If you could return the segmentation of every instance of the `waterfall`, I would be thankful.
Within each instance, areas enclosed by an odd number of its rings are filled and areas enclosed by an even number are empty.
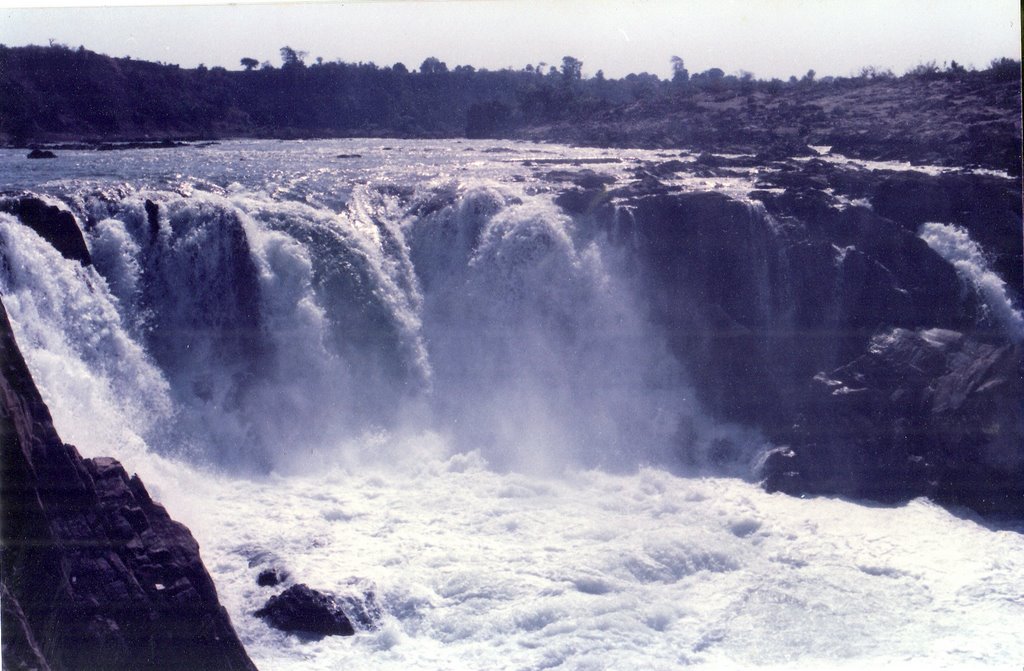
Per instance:
[[[33,233],[5,215],[3,293],[17,327],[37,336],[27,355],[37,369],[46,357],[72,357],[93,387],[101,387],[144,444],[155,450],[242,471],[289,470],[352,458],[352,445],[380,444],[368,436],[438,433],[456,451],[479,451],[492,466],[545,473],[573,466],[631,469],[646,463],[680,464],[680,443],[698,453],[722,442],[724,431],[704,414],[686,380],[686,371],[653,323],[618,244],[577,231],[577,224],[543,194],[525,198],[496,182],[476,181],[403,189],[356,185],[343,205],[334,210],[242,190],[89,192],[68,199],[83,225],[94,266],[88,269],[60,257]],[[105,396],[84,390],[62,396],[70,408]],[[41,342],[44,332],[62,340],[59,347]],[[56,386],[44,372],[43,388]]]

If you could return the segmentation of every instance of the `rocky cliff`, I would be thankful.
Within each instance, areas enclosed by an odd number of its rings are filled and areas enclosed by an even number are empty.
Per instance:
[[[5,311],[0,303],[0,438],[2,442],[2,520],[2,657],[4,668],[67,671],[206,669],[212,671],[254,671],[201,560],[198,545],[187,528],[171,519],[163,507],[152,500],[138,476],[129,476],[117,461],[107,458],[83,459],[73,446],[62,443],[17,346]]]
[[[664,328],[670,348],[686,363],[700,399],[717,417],[760,429],[777,447],[757,467],[767,489],[795,494],[830,494],[892,502],[922,496],[988,513],[1024,514],[1024,359],[1019,321],[1022,258],[1020,182],[1003,177],[959,171],[942,173],[876,170],[824,159],[725,158],[706,155],[695,161],[671,161],[637,168],[640,180],[627,188],[607,189],[595,181],[564,192],[556,200],[570,213],[628,250],[654,321]],[[744,199],[717,192],[689,191],[673,179],[725,180],[751,167],[758,171],[757,189]],[[724,447],[712,460],[730,461],[739,457]]]

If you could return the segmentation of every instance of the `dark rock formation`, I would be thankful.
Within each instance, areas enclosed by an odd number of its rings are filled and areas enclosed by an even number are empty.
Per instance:
[[[333,596],[316,591],[303,584],[298,584],[290,587],[280,594],[270,598],[262,609],[256,611],[255,615],[264,619],[272,626],[286,632],[293,632],[317,638],[332,635],[350,636],[356,633],[353,625]]]
[[[718,416],[772,430],[775,424],[788,425],[788,414],[801,408],[804,384],[819,370],[830,370],[857,355],[881,326],[962,328],[972,323],[977,306],[964,291],[954,269],[911,232],[861,207],[836,208],[825,194],[810,189],[769,197],[768,211],[717,193],[654,194],[631,197],[626,208],[599,206],[595,215],[612,238],[633,249],[655,321],[662,324],[679,359],[687,362],[704,400]],[[562,197],[562,203],[580,207],[572,198]]]
[[[92,261],[82,233],[73,214],[57,206],[48,204],[36,196],[27,194],[19,196],[0,198],[0,210],[16,216],[25,224],[45,239],[66,258],[79,261],[84,266],[90,266]]]
[[[32,159],[50,159],[57,158],[56,154],[49,150],[32,149],[27,155],[27,158]]]
[[[259,586],[268,587],[276,586],[284,581],[288,578],[288,573],[279,569],[273,568],[269,568],[261,571],[257,577],[257,583]]]
[[[923,222],[935,222],[958,225],[967,229],[974,240],[981,244],[989,256],[994,270],[1012,287],[1024,290],[1024,260],[1022,256],[1021,234],[1022,206],[1020,181],[984,175],[953,173],[934,176],[916,172],[896,173],[876,182],[868,196],[875,212],[916,231]]]
[[[590,169],[574,170],[566,170],[562,169],[548,172],[541,175],[543,179],[554,182],[564,181],[572,183],[584,189],[599,189],[616,181],[614,177],[606,174],[598,173]]]
[[[989,315],[982,297],[959,277],[955,268],[917,236],[921,222],[936,221],[961,225],[981,244],[1002,278],[1021,276],[1020,185],[1001,177],[960,173],[935,174],[876,171],[822,161],[775,161],[758,169],[759,189],[749,194],[759,205],[716,193],[673,192],[657,175],[740,168],[742,160],[706,156],[691,163],[673,161],[637,168],[635,182],[613,190],[570,188],[554,201],[591,230],[622,246],[653,321],[661,326],[671,349],[686,366],[701,401],[716,417],[757,427],[781,448],[769,456],[760,470],[768,488],[795,493],[840,494],[892,502],[920,495],[986,512],[1020,512],[1022,488],[1020,351]]]
[[[255,670],[217,599],[216,589],[201,562],[198,546],[187,529],[170,518],[164,508],[151,499],[141,481],[110,458],[82,459],[74,447],[62,443],[16,344],[5,312],[0,304],[0,435],[2,442],[2,514],[3,664],[8,669],[36,668],[56,671],[99,670]]]
[[[160,231],[159,212],[159,206],[150,199],[146,199],[144,207],[147,217],[147,221],[149,229],[149,239],[151,245],[156,243]]]
[[[944,503],[965,505],[981,512],[1024,514],[1024,350],[1021,346],[983,342],[954,331],[935,329],[913,331],[897,329],[874,338],[867,352],[845,366],[815,378],[806,411],[790,431],[790,444],[769,454],[760,469],[767,489],[795,494],[839,494],[892,502],[925,495]]]

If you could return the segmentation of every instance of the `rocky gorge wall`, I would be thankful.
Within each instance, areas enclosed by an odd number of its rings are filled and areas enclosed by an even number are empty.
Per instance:
[[[212,671],[254,671],[200,557],[198,545],[187,528],[171,519],[163,507],[151,499],[139,477],[128,475],[117,461],[107,458],[83,459],[74,447],[62,442],[17,346],[4,308],[0,303],[0,407],[2,539],[2,661],[5,669],[74,670],[153,670],[206,669]]]
[[[602,232],[629,252],[653,319],[665,329],[672,352],[686,364],[700,398],[717,417],[761,429],[774,446],[754,469],[767,489],[795,494],[840,495],[893,503],[921,496],[987,513],[1024,514],[1024,363],[1020,309],[1021,228],[1020,189],[1013,179],[979,174],[872,170],[820,160],[768,160],[752,157],[724,158],[704,155],[695,163],[671,161],[638,169],[638,182],[621,189],[584,183],[559,195],[558,202],[587,226]],[[754,166],[761,174],[748,202],[723,193],[683,191],[671,181],[688,175],[727,180]],[[726,463],[739,457],[725,444],[712,458]]]

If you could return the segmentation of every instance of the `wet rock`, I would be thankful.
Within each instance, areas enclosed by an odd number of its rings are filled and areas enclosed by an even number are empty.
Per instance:
[[[79,261],[83,266],[90,266],[92,261],[81,230],[74,215],[70,212],[55,205],[51,205],[34,195],[27,194],[19,196],[0,198],[0,210],[18,217],[21,222],[32,229],[47,241],[67,259]]]
[[[57,158],[57,155],[53,152],[49,150],[32,149],[27,155],[27,158],[32,159],[52,159]]]
[[[567,170],[557,170],[548,172],[542,175],[543,179],[556,182],[570,182],[583,189],[589,190],[594,189],[600,189],[607,185],[615,183],[616,179],[613,176],[596,172],[590,169],[584,169],[575,171]]]
[[[982,308],[971,292],[965,292],[955,270],[912,231],[861,206],[843,205],[827,192],[795,177],[784,193],[758,192],[765,208],[716,193],[677,193],[648,179],[649,186],[609,192],[623,200],[590,202],[594,196],[581,191],[563,193],[556,202],[578,216],[591,217],[610,240],[629,248],[653,320],[663,329],[669,346],[680,361],[686,361],[695,388],[705,406],[719,418],[756,426],[772,438],[785,436],[795,416],[806,411],[808,381],[819,371],[834,369],[858,356],[881,327],[936,328],[983,331],[978,325]]]
[[[159,208],[157,204],[150,199],[146,199],[144,207],[147,217],[147,221],[149,228],[150,245],[155,244],[159,235],[160,228],[159,215]]]
[[[269,625],[282,631],[303,634],[318,638],[332,635],[349,636],[355,633],[353,625],[333,596],[314,590],[303,584],[298,584],[290,587],[280,594],[272,597],[267,601],[264,607],[254,613],[258,617],[265,619]]]
[[[661,177],[670,176],[680,172],[688,172],[693,170],[694,166],[694,162],[684,162],[677,159],[661,162],[649,167],[649,171],[653,174]]]
[[[164,508],[152,500],[138,476],[130,477],[113,458],[82,459],[75,448],[62,442],[15,343],[5,311],[0,307],[0,418],[2,481],[2,577],[4,620],[3,661],[5,668],[49,668],[55,671],[102,669],[110,671],[195,669],[254,671],[199,556],[199,547],[187,528],[171,519]]]
[[[1020,181],[992,176],[957,173],[934,175],[916,172],[893,173],[874,184],[869,193],[870,202],[877,213],[915,231],[926,221],[960,225],[967,229],[973,239],[980,243],[991,258],[993,268],[1013,287],[1024,288],[1024,260],[1021,243],[1022,205]]]
[[[984,513],[1024,514],[1024,434],[1020,423],[1021,401],[1024,396],[1024,350],[1022,346],[981,340],[956,331],[940,329],[895,329],[875,337],[865,353],[841,368],[814,376],[805,412],[792,426],[787,446],[769,454],[760,468],[766,489],[794,494],[831,494],[893,502],[926,495],[942,503],[963,505]]]
[[[576,188],[565,190],[555,198],[555,203],[571,214],[589,214],[608,201],[609,195],[603,188],[593,189]]]
[[[264,587],[270,587],[279,585],[288,578],[288,572],[275,568],[269,568],[261,571],[257,577],[257,585]]]

